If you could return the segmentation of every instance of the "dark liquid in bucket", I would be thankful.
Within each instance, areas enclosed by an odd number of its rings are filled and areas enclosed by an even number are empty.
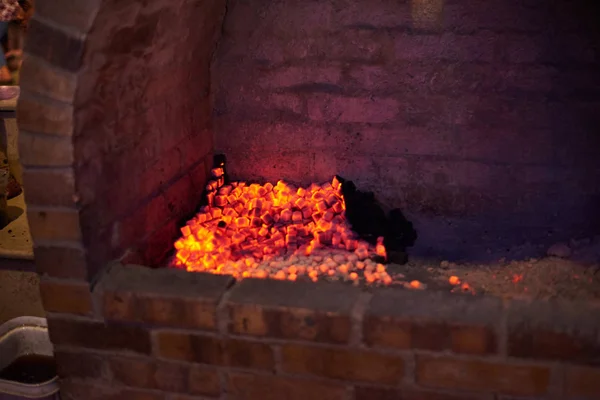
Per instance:
[[[27,384],[37,384],[49,381],[56,376],[56,368],[53,357],[32,354],[20,357],[0,371],[0,379]]]

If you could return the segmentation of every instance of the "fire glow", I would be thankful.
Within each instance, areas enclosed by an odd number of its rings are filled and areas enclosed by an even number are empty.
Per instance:
[[[228,274],[238,278],[252,277],[286,280],[308,279],[315,281],[323,278],[348,280],[357,283],[361,280],[371,283],[390,284],[392,280],[384,265],[371,259],[375,256],[385,261],[386,253],[382,237],[378,238],[376,246],[358,238],[345,217],[346,208],[339,181],[334,177],[331,183],[313,184],[306,188],[293,186],[282,181],[262,185],[237,182],[225,185],[223,168],[216,168],[211,171],[214,180],[209,182],[207,189],[207,205],[181,229],[182,237],[175,242],[176,253],[171,266],[193,272],[207,272],[217,274]]]

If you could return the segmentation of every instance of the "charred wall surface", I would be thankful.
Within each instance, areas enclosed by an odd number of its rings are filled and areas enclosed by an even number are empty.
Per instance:
[[[287,180],[305,183],[330,179],[335,173],[354,180],[361,188],[373,190],[386,207],[402,207],[416,222],[421,235],[419,251],[459,257],[472,251],[465,249],[477,242],[477,248],[517,244],[527,240],[537,241],[554,240],[588,234],[600,225],[597,207],[600,197],[600,163],[597,158],[600,90],[598,32],[593,20],[594,7],[589,2],[500,0],[482,3],[464,0],[406,1],[387,0],[269,1],[233,0],[229,3],[224,32],[213,69],[217,150],[228,154],[231,175],[236,179]]]

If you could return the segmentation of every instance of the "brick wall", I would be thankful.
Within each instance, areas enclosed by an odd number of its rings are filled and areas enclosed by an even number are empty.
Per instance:
[[[592,17],[598,11],[592,2],[496,0],[483,2],[464,0],[384,0],[272,1],[230,0],[215,68],[215,102],[217,149],[230,155],[230,170],[237,178],[302,181],[324,180],[337,173],[357,181],[362,187],[374,190],[387,206],[403,206],[416,220],[423,238],[417,245],[432,246],[437,256],[465,246],[460,240],[477,241],[480,237],[497,247],[523,239],[552,240],[596,232],[600,217],[596,206],[600,197],[600,164],[596,155],[600,140],[597,134],[600,88],[598,29]]]
[[[29,221],[35,244],[35,255],[40,272],[65,278],[93,278],[105,262],[123,256],[151,265],[161,261],[178,235],[178,225],[190,216],[200,200],[213,150],[209,66],[221,29],[225,6],[225,0],[198,1],[192,0],[131,2],[87,0],[73,5],[67,2],[40,1],[28,35],[22,81],[23,92],[18,109]]]
[[[597,399],[600,395],[599,305],[559,302],[552,303],[374,288],[369,291],[339,283],[309,283],[248,279],[233,284],[230,277],[163,269],[159,270],[114,264],[100,280],[92,293],[46,281],[42,288],[49,317],[50,336],[54,344],[64,400],[121,399],[199,400],[208,398],[277,400],[309,398],[335,400],[428,399],[434,400]],[[59,291],[74,301],[62,301],[51,293]]]
[[[98,273],[105,260],[120,256],[127,248],[132,258],[156,261],[170,245],[179,219],[195,207],[212,147],[210,94],[214,95],[219,147],[230,154],[234,174],[241,178],[317,179],[338,171],[424,215],[463,217],[467,208],[484,212],[488,204],[501,207],[494,188],[519,212],[545,196],[562,207],[565,193],[571,189],[574,204],[585,204],[594,191],[594,137],[591,133],[597,90],[590,65],[599,61],[589,41],[586,9],[575,23],[570,9],[540,9],[539,1],[520,8],[511,1],[486,4],[485,10],[459,0],[445,2],[440,16],[440,0],[408,3],[383,0],[360,2],[230,2],[225,34],[211,87],[208,67],[225,7],[223,0],[195,1],[38,0],[27,40],[18,115],[28,214],[41,281],[40,289],[55,349],[63,399],[189,400],[214,398],[243,399],[435,399],[439,400],[594,399],[600,396],[598,304],[546,303],[374,289],[369,292],[340,284],[309,284],[249,279],[235,283],[229,277],[115,265]],[[537,135],[553,137],[551,150]],[[548,21],[558,21],[547,34]]]

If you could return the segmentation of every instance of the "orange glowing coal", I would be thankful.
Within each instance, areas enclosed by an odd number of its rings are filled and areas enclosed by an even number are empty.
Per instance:
[[[376,255],[385,258],[386,253],[382,237],[374,247],[362,240],[354,233],[345,217],[345,205],[340,183],[335,177],[332,182],[319,185],[313,184],[306,188],[293,186],[280,181],[275,184],[267,183],[263,185],[237,182],[225,186],[222,168],[212,169],[213,180],[209,182],[207,189],[208,204],[181,229],[182,237],[175,242],[176,253],[171,266],[192,271],[229,274],[237,278],[252,277],[286,280],[309,279],[316,282],[319,278],[338,279],[359,282],[390,284],[392,280],[383,264],[378,263],[369,257]]]

